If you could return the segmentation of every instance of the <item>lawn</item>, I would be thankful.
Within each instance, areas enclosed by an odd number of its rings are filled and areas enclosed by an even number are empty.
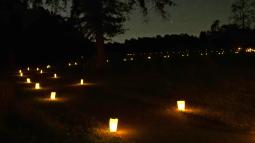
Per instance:
[[[66,64],[53,65],[49,70],[43,65],[45,73],[41,74],[37,71],[35,65],[30,71],[26,71],[26,67],[23,67],[24,77],[19,77],[16,70],[16,95],[11,104],[12,105],[8,112],[3,112],[0,124],[0,131],[2,140],[9,140],[6,142],[51,143],[68,143],[73,142],[77,143],[90,142],[102,143],[115,142],[147,143],[162,142],[176,142],[181,143],[192,142],[196,143],[203,142],[240,142],[245,143],[254,142],[254,120],[255,116],[254,112],[255,90],[255,62],[254,57],[213,57],[193,58],[185,57],[187,58],[174,59],[166,61],[152,59],[149,61],[135,61],[108,63],[106,71],[98,75],[86,68],[85,64],[79,62],[77,66],[70,67]],[[108,121],[110,117],[117,117],[119,120],[118,133],[112,133],[108,132]],[[186,112],[178,112],[176,109],[176,101],[181,99],[186,100]],[[49,100],[51,90],[57,92],[57,100],[53,101]],[[34,82],[40,82],[42,89],[34,90]],[[25,83],[26,77],[30,77],[33,83],[29,84]],[[79,85],[81,77],[84,79],[85,85]],[[56,79],[52,78],[55,72],[60,77]]]

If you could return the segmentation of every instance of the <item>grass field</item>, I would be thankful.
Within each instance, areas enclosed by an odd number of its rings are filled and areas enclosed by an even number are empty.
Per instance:
[[[44,67],[46,73],[40,74],[31,67],[34,70],[27,72],[24,66],[24,77],[16,76],[16,95],[12,102],[8,112],[3,112],[0,122],[0,132],[2,140],[7,140],[7,142],[46,143],[69,143],[73,142],[78,143],[92,142],[101,143],[129,142],[134,143],[174,142],[183,143],[189,142],[193,143],[206,142],[236,142],[249,143],[255,141],[254,133],[255,81],[255,61],[254,57],[226,57],[214,58],[204,57],[202,58],[186,58],[167,61],[153,60],[144,62],[138,61],[111,64],[109,63],[105,72],[98,75],[81,65],[69,67],[61,64],[53,66],[48,70]],[[115,117],[119,118],[119,128],[118,133],[114,134],[108,132],[108,121],[110,117]],[[183,113],[176,111],[176,101],[182,99],[186,101],[187,111]],[[57,91],[57,101],[49,101],[50,91]],[[40,82],[42,89],[38,90],[33,90],[34,82]],[[33,83],[29,84],[25,83],[26,77],[30,77]],[[79,85],[80,78],[84,78],[85,85]],[[55,72],[60,76],[56,79],[52,78]]]

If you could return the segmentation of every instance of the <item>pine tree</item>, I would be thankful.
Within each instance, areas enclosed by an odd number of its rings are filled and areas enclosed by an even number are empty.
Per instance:
[[[174,2],[171,0],[72,0],[71,19],[75,27],[78,27],[81,32],[84,33],[84,36],[96,42],[97,54],[97,67],[101,68],[105,65],[105,60],[104,41],[112,37],[125,32],[125,30],[123,27],[124,22],[128,20],[128,17],[131,11],[135,9],[137,6],[141,8],[143,15],[147,15],[151,9],[147,8],[152,5],[159,14],[164,18],[170,17],[166,10],[166,6],[173,6]],[[67,4],[69,0],[27,0],[27,5],[32,5],[36,7],[45,4],[49,5],[57,10],[65,7],[60,4]]]
[[[236,24],[242,29],[250,29],[255,17],[255,1],[253,0],[236,0],[232,5],[232,17],[231,17],[234,23],[235,24]]]

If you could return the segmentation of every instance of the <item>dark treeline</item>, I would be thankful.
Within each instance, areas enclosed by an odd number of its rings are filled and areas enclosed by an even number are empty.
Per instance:
[[[84,37],[84,32],[83,34],[75,28],[72,19],[65,18],[52,13],[42,8],[32,9],[27,9],[25,5],[15,0],[2,0],[0,4],[1,11],[0,15],[1,47],[0,49],[2,65],[11,63],[6,62],[6,59],[14,59],[9,61],[14,61],[18,64],[46,63],[46,62],[72,58],[80,56],[91,57],[96,54],[96,44],[91,42]],[[212,24],[212,25],[210,30],[201,32],[199,36],[193,36],[186,34],[157,36],[153,37],[147,37],[127,40],[123,43],[111,43],[106,45],[107,52],[111,56],[118,54],[156,52],[170,52],[179,55],[195,55],[205,51],[215,51],[215,53],[224,50],[225,53],[232,53],[239,47],[255,47],[255,31],[251,28],[233,24],[219,25],[219,20]]]
[[[218,29],[214,31],[210,30],[206,31],[202,31],[199,36],[193,36],[186,34],[172,35],[168,35],[152,37],[147,37],[127,40],[123,43],[111,43],[107,45],[108,51],[110,53],[117,53],[115,52],[123,53],[127,53],[158,52],[162,52],[164,53],[169,52],[179,54],[184,54],[188,52],[190,55],[195,54],[201,54],[201,52],[209,51],[213,51],[213,53],[217,53],[219,51],[224,51],[225,54],[229,54],[233,53],[236,49],[240,47],[244,48],[251,48],[255,47],[255,30],[247,29],[241,29],[236,25],[230,24],[228,25],[223,25]]]
[[[91,47],[91,41],[84,39],[82,34],[73,28],[72,24],[68,21],[59,16],[53,15],[43,9],[39,9],[33,10],[28,11],[29,20],[30,23],[26,24],[26,27],[23,28],[21,40],[22,48],[15,48],[15,53],[18,53],[16,58],[23,59],[27,59],[23,57],[27,55],[29,61],[25,61],[29,63],[31,59],[43,63],[51,61],[61,60],[88,54],[93,51],[90,51]]]
[[[27,64],[31,64],[46,63],[52,61],[61,60],[71,58],[75,56],[82,55],[86,55],[87,53],[91,53],[91,42],[83,37],[82,33],[78,32],[69,21],[60,16],[54,14],[42,8],[34,9],[27,9],[25,5],[19,2],[13,0],[11,1],[3,0],[0,5],[1,9],[0,22],[0,36],[0,43],[1,63],[2,67],[8,67],[10,63],[14,65]],[[3,68],[0,69],[4,70]]]
[[[188,50],[193,49],[198,49],[200,46],[200,42],[198,38],[193,36],[190,36],[186,34],[182,34],[178,35],[170,35],[151,37],[147,37],[135,39],[126,40],[123,44],[118,43],[114,43],[108,44],[108,48],[107,46],[109,52],[117,52],[132,53],[151,52],[160,52],[173,51],[175,52]]]

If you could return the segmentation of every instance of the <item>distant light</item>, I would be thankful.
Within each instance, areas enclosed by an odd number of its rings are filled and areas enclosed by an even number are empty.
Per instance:
[[[35,84],[35,89],[40,89],[40,84],[38,83]]]
[[[56,98],[56,92],[51,92],[50,98],[51,100],[55,100]]]
[[[28,66],[27,70],[29,71],[30,69]]]
[[[82,85],[84,84],[84,80],[82,78],[80,81],[81,86]]]
[[[19,70],[19,73],[22,73],[22,70]]]
[[[150,60],[151,60],[151,56],[148,56],[147,59]]]
[[[26,82],[27,80],[27,83],[31,83],[31,82],[30,78],[27,78]]]
[[[179,111],[185,111],[185,101],[184,100],[180,100],[178,101],[177,102],[177,106]]]
[[[126,62],[127,60],[128,59],[124,58],[123,61]]]
[[[43,70],[40,70],[41,75],[43,72]]]
[[[109,126],[110,132],[117,132],[118,123],[118,119],[116,118],[110,118],[109,122]]]
[[[39,71],[39,68],[37,66],[36,70]]]
[[[249,48],[245,50],[247,51],[245,52],[250,53],[255,52],[255,49]]]
[[[166,58],[170,58],[170,55],[165,55],[163,56],[166,60]]]
[[[73,64],[77,66],[79,64],[76,62]]]
[[[20,76],[23,77],[23,73],[20,73]]]
[[[134,58],[132,57],[129,59],[132,61],[134,61]]]
[[[109,60],[107,58],[106,62],[109,63]]]
[[[51,68],[51,66],[49,65],[47,65],[47,69]]]
[[[55,78],[57,78],[57,74],[55,72],[54,77]]]

